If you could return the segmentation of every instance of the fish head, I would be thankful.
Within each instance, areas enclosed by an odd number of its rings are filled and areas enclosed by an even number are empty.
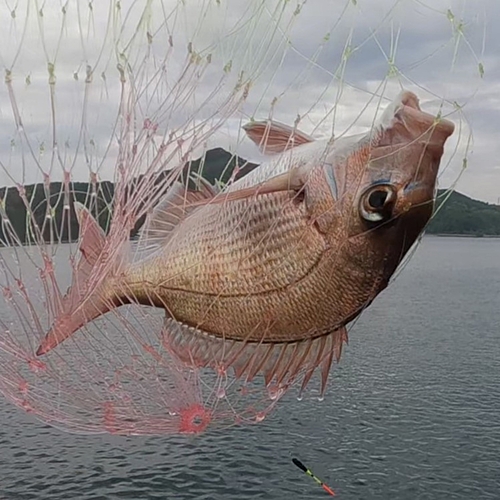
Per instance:
[[[416,95],[410,92],[403,92],[385,111],[379,122],[370,133],[359,141],[350,154],[345,156],[347,162],[337,174],[344,181],[342,191],[345,213],[350,211],[348,235],[352,236],[363,234],[369,231],[376,237],[387,237],[389,233],[404,234],[405,248],[398,250],[405,253],[426,226],[433,212],[438,172],[446,141],[454,131],[453,123],[443,118],[437,117],[421,110]]]

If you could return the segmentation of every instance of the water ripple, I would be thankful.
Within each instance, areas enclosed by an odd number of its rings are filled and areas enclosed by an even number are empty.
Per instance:
[[[288,396],[277,413],[259,425],[196,437],[132,438],[69,435],[40,424],[5,403],[0,401],[0,498],[8,500],[55,499],[108,500],[112,499],[225,500],[248,499],[325,499],[324,492],[290,463],[291,457],[297,456],[337,491],[339,499],[431,499],[500,499],[500,387],[497,380],[500,372],[500,270],[498,264],[500,241],[427,238],[406,270],[363,317],[351,333],[351,341],[340,366],[334,372],[327,398],[321,404],[313,398],[299,402]]]

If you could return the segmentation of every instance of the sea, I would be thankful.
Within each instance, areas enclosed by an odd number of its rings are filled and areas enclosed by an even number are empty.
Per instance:
[[[276,411],[259,424],[222,430],[193,437],[124,437],[105,435],[85,436],[69,434],[47,426],[0,399],[0,500],[55,499],[66,500],[151,499],[174,500],[242,500],[246,499],[289,500],[329,499],[329,495],[290,461],[296,456],[336,492],[336,498],[344,500],[460,500],[500,499],[500,239],[424,237],[410,262],[351,329],[350,340],[339,365],[334,368],[328,390],[323,402],[312,396],[299,401],[294,397],[284,398]]]

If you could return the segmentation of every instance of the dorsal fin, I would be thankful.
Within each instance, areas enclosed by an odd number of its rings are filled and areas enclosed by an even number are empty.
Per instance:
[[[287,125],[274,121],[256,121],[247,123],[243,127],[247,135],[259,148],[262,153],[267,154],[276,154],[281,153],[287,150],[306,143],[314,142],[314,138],[306,134]]]
[[[194,211],[207,203],[216,196],[217,192],[213,186],[203,179],[197,179],[199,190],[188,190],[181,182],[176,182],[169,188],[165,197],[155,208],[151,214],[147,217],[143,227],[140,231],[139,247],[141,252],[146,250],[152,252],[167,243],[170,238],[172,232],[178,224]]]

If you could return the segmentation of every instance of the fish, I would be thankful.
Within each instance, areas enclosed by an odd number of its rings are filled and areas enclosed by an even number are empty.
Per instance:
[[[193,190],[176,181],[144,222],[137,247],[149,250],[133,258],[131,250],[118,254],[114,243],[83,205],[74,205],[80,224],[79,259],[71,285],[62,300],[56,318],[35,354],[45,355],[92,320],[122,305],[134,303],[164,309],[165,317],[161,335],[163,347],[186,363],[221,370],[233,369],[236,377],[251,380],[261,373],[267,386],[274,382],[285,389],[302,378],[301,390],[305,388],[318,368],[323,394],[333,360],[339,361],[343,344],[348,341],[347,328],[386,287],[399,265],[424,230],[433,212],[437,177],[446,141],[454,133],[454,124],[447,119],[422,111],[416,94],[403,90],[390,104],[368,132],[354,136],[316,140],[301,131],[278,122],[252,121],[243,127],[248,137],[270,157],[251,172],[220,190],[203,181]]]

